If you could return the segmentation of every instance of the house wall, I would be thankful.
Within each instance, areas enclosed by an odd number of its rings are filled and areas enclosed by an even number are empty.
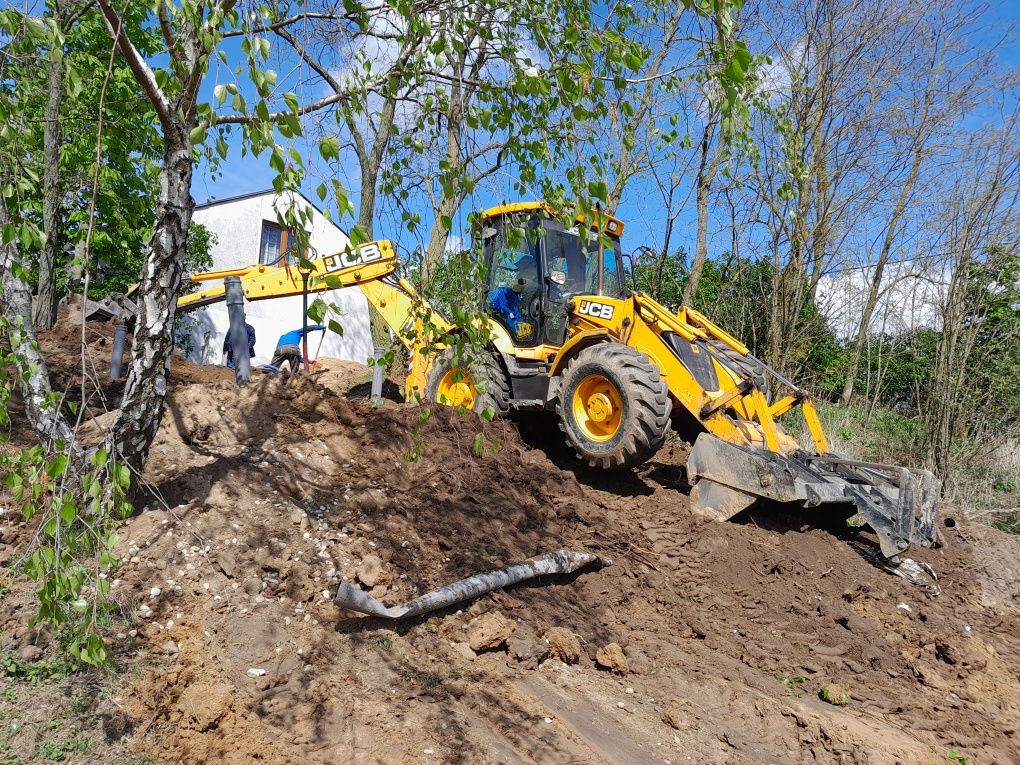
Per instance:
[[[196,210],[192,219],[205,226],[218,238],[211,251],[214,270],[240,267],[257,263],[263,221],[277,222],[275,204],[282,202],[273,191],[261,195],[209,205]],[[358,288],[345,288],[309,296],[309,305],[317,296],[340,310],[340,315],[330,311],[329,317],[337,319],[345,330],[342,337],[327,331],[318,356],[365,362],[372,352],[368,302]],[[281,334],[302,327],[302,296],[245,302],[246,320],[256,331],[255,364],[269,363]],[[189,358],[196,363],[222,364],[222,347],[229,325],[228,313],[224,302],[183,314],[181,333]],[[295,195],[292,204],[312,209],[310,244],[320,256],[342,250],[348,243],[348,237],[301,196]],[[315,333],[309,336],[309,355],[313,358],[322,333]]]

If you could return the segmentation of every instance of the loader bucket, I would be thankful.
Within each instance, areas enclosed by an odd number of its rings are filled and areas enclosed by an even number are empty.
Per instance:
[[[830,455],[810,455],[800,452],[788,455],[728,443],[708,433],[702,433],[698,438],[687,462],[688,477],[693,487],[691,497],[694,511],[721,520],[727,520],[760,499],[783,503],[796,503],[806,508],[840,505],[856,507],[859,520],[876,531],[883,556],[893,561],[912,544],[929,547],[938,545],[935,517],[941,486],[931,472],[850,460]]]

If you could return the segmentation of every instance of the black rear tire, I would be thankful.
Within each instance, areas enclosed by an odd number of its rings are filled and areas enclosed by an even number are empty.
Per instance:
[[[671,400],[660,371],[647,356],[622,343],[609,342],[586,348],[569,361],[562,376],[557,405],[561,429],[579,457],[594,467],[614,469],[639,465],[651,458],[663,445],[670,427]],[[609,413],[601,423],[591,417],[591,402],[601,397],[602,413],[596,401],[595,416],[605,412],[607,401]]]
[[[503,418],[509,414],[511,395],[509,382],[496,360],[488,356],[472,360],[466,364],[457,364],[456,348],[450,347],[437,357],[428,372],[425,391],[425,400],[452,406],[459,405],[451,401],[444,400],[440,390],[443,380],[470,383],[474,388],[474,400],[471,406],[465,406],[480,416],[488,409],[492,409],[495,418]]]

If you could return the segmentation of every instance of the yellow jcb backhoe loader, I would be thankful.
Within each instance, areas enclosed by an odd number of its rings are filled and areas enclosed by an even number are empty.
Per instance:
[[[627,285],[620,239],[625,225],[614,217],[593,213],[565,227],[545,203],[521,203],[493,208],[482,215],[480,232],[488,282],[481,288],[492,342],[484,359],[458,363],[453,346],[428,358],[414,340],[421,337],[421,301],[411,284],[396,275],[397,262],[392,243],[383,240],[314,260],[310,291],[324,291],[338,285],[359,287],[412,354],[407,391],[433,401],[504,415],[515,409],[554,410],[567,440],[580,458],[600,468],[622,468],[644,463],[659,450],[671,428],[694,445],[687,466],[694,510],[723,521],[761,499],[813,508],[839,506],[856,509],[856,522],[872,527],[891,569],[911,544],[931,546],[938,542],[935,518],[940,485],[930,472],[844,459],[830,452],[813,404],[805,392],[750,354],[745,345],[697,311],[684,307],[675,313]],[[238,274],[249,301],[302,293],[302,279],[296,267],[254,266],[244,269],[198,274],[193,281],[207,281]],[[781,428],[776,419],[799,405],[815,448],[805,450]],[[180,298],[182,311],[223,299],[224,289],[220,286]],[[912,563],[905,576],[931,585],[931,571]],[[457,332],[451,324],[433,315],[429,321],[443,332]]]

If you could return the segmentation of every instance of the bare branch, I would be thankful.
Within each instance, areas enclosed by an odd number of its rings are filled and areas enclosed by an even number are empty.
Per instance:
[[[123,27],[123,22],[109,0],[97,0],[108,30],[135,78],[155,110],[164,129],[170,128],[174,121],[170,104],[156,82],[154,74],[137,49],[128,37]]]

